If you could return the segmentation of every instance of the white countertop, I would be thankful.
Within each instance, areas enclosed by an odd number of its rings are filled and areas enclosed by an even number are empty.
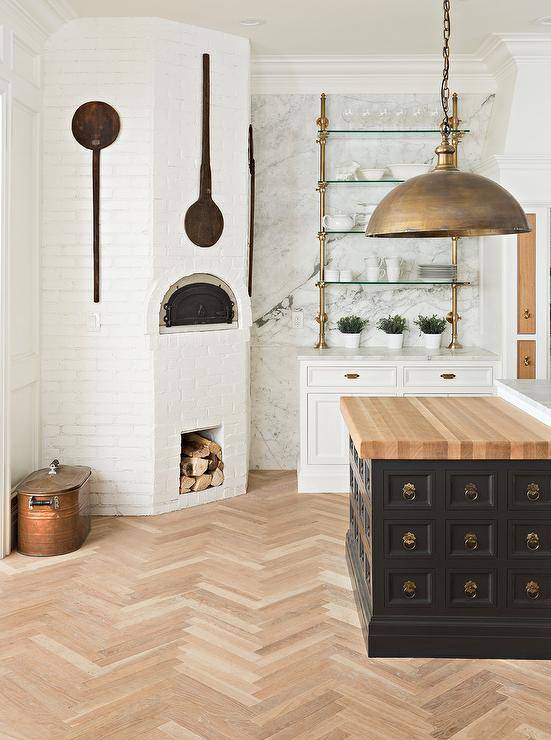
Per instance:
[[[487,350],[475,347],[468,347],[457,350],[450,350],[446,348],[431,350],[419,346],[407,347],[397,350],[391,350],[383,346],[373,346],[356,349],[349,349],[341,347],[333,347],[325,349],[303,348],[298,348],[297,355],[299,360],[327,359],[332,360],[349,360],[407,361],[415,360],[424,361],[435,361],[439,362],[448,361],[484,361],[495,362],[499,360],[499,356]]]
[[[525,411],[544,423],[551,426],[551,381],[545,380],[525,380],[510,379],[496,381],[497,395],[503,398],[519,408]]]

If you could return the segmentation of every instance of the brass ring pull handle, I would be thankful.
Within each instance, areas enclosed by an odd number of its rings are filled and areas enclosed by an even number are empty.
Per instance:
[[[529,355],[525,355],[523,358],[523,364],[525,367],[529,367],[530,365],[530,357]]]
[[[466,549],[470,550],[474,550],[478,549],[478,539],[476,533],[466,533],[464,537],[464,545]]]
[[[416,493],[416,489],[413,483],[408,482],[404,484],[402,491],[402,498],[408,501],[415,499]]]
[[[531,313],[529,309],[530,308],[525,308],[523,313],[523,317],[524,319],[528,319],[531,317]]]
[[[411,532],[405,532],[402,538],[402,544],[404,549],[409,550],[414,550],[416,547],[416,535]]]
[[[531,580],[526,583],[526,591],[527,597],[531,599],[536,599],[540,597],[541,591],[539,583],[535,581]]]
[[[540,489],[538,483],[531,483],[527,485],[526,497],[531,501],[537,501],[540,497]]]
[[[345,373],[344,377],[347,379],[357,379],[360,377],[359,373]]]
[[[464,592],[466,597],[473,599],[477,597],[478,593],[478,584],[472,580],[467,580],[464,585]]]
[[[453,373],[443,373],[439,376],[443,379],[450,380],[455,378],[457,374]]]
[[[526,545],[529,550],[534,551],[539,549],[540,545],[539,535],[535,532],[531,532],[527,534],[526,541]]]
[[[412,599],[416,597],[416,591],[417,587],[415,582],[411,580],[406,580],[403,584],[403,592],[405,597]]]
[[[478,491],[477,486],[473,483],[466,483],[464,490],[465,497],[471,501],[475,501],[478,497]]]

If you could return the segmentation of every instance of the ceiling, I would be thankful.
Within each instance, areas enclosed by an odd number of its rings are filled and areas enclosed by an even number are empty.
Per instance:
[[[156,16],[219,30],[250,38],[255,55],[387,55],[434,54],[439,52],[441,44],[442,0],[276,0],[146,0],[67,0],[78,16]],[[551,34],[551,26],[538,25],[535,20],[551,13],[551,3],[547,0],[452,0],[452,52],[466,54],[475,52],[489,33],[524,32]],[[250,17],[263,19],[265,23],[256,27],[243,27],[238,21]]]

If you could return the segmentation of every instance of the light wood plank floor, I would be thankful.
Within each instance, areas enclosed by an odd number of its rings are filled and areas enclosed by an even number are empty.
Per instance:
[[[551,738],[551,662],[444,660],[367,660],[345,562],[344,541],[347,519],[347,497],[342,495],[297,495],[293,473],[254,472],[249,495],[168,515],[148,518],[97,518],[85,547],[73,555],[46,559],[28,558],[15,554],[0,562],[0,736],[4,738],[290,738],[459,738],[464,739]]]

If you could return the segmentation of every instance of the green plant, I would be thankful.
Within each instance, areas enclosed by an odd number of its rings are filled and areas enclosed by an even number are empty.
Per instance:
[[[400,315],[389,316],[388,317],[384,317],[380,319],[377,325],[377,328],[387,334],[402,334],[406,328],[407,324],[406,318]]]
[[[368,320],[355,315],[345,316],[340,318],[337,323],[337,327],[340,332],[346,334],[359,334],[367,324]]]
[[[446,327],[446,319],[437,317],[436,315],[428,316],[419,315],[417,319],[413,322],[419,327],[421,334],[442,334]]]

